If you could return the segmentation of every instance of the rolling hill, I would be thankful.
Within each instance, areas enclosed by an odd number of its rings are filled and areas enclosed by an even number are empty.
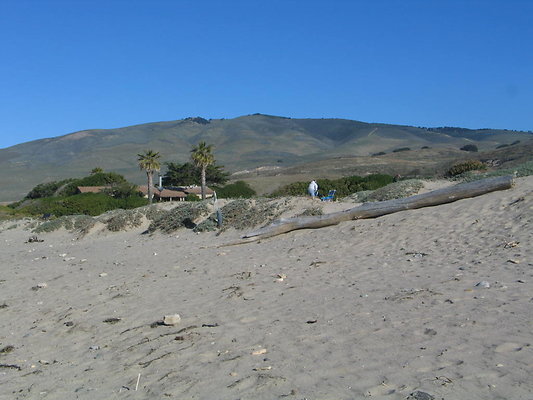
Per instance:
[[[323,162],[332,159],[343,160],[360,157],[369,157],[378,152],[390,153],[401,148],[419,149],[426,147],[461,155],[459,148],[467,144],[474,144],[482,151],[494,150],[498,146],[518,142],[525,143],[533,138],[531,132],[486,129],[474,130],[459,128],[426,128],[363,122],[340,119],[295,119],[257,114],[230,119],[219,119],[207,120],[199,117],[173,121],[155,122],[115,129],[97,129],[81,131],[61,136],[28,142],[0,150],[0,167],[4,173],[0,176],[0,201],[13,201],[21,198],[38,183],[72,177],[86,176],[94,166],[122,174],[129,180],[140,183],[144,182],[144,176],[137,167],[136,155],[149,148],[161,153],[163,161],[188,162],[191,147],[203,140],[215,146],[215,158],[231,173],[268,166],[284,170],[301,164]],[[411,152],[415,162],[420,152]]]

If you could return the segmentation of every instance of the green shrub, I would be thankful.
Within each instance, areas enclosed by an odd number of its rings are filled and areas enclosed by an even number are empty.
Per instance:
[[[261,199],[237,199],[226,204],[220,211],[223,218],[223,223],[220,229],[225,230],[231,228],[240,230],[252,228],[272,221],[280,216],[282,212],[290,209],[289,202],[285,201]],[[193,229],[198,232],[211,231],[218,229],[217,213],[213,213]]]
[[[222,187],[216,189],[217,196],[220,198],[250,198],[256,195],[256,192],[244,181],[236,181],[235,183],[229,184]]]
[[[488,172],[475,173],[467,172],[459,177],[460,179],[466,181],[472,181],[492,177],[508,175],[513,175],[519,177],[529,176],[533,175],[533,161],[529,161],[509,168],[500,169]]]
[[[57,216],[65,215],[82,214],[95,216],[116,208],[116,200],[104,194],[87,193],[74,196],[66,197],[56,202],[51,202],[51,208],[48,212]]]
[[[301,213],[297,216],[318,216],[323,215],[323,210],[321,207],[317,206],[315,207],[307,208]]]
[[[63,228],[69,231],[78,231],[87,230],[91,228],[96,223],[95,219],[89,216],[83,215],[72,215],[68,216],[64,216],[47,221],[40,224],[32,231],[36,233],[51,232]]]
[[[25,197],[27,199],[34,199],[54,196],[57,190],[63,186],[75,180],[73,179],[65,179],[67,180],[55,181],[52,182],[39,184],[32,189]]]
[[[402,147],[404,148],[400,148],[393,150],[393,153],[401,152],[406,151],[412,150],[408,147]]]
[[[203,201],[197,195],[192,193],[188,193],[185,198],[185,201],[192,202],[196,202]]]
[[[143,194],[138,190],[138,186],[127,182],[117,184],[109,188],[105,189],[101,192],[109,196],[119,199],[125,199],[131,197],[143,197]]]
[[[510,146],[516,145],[516,144],[520,143],[520,140],[517,140],[509,144],[502,144],[496,147],[496,149],[504,148]]]
[[[138,227],[142,224],[143,218],[143,214],[136,210],[118,210],[111,212],[109,217],[104,221],[108,230],[115,232],[126,230],[130,228]]]
[[[12,207],[8,206],[0,206],[0,221],[12,219],[19,218],[26,216],[27,216],[27,213],[22,212],[24,211],[17,210]]]
[[[25,201],[26,200],[19,200],[19,201],[8,204],[7,207],[14,210],[18,209]]]
[[[318,179],[319,190],[320,196],[325,195],[331,190],[336,190],[336,197],[344,197],[356,192],[363,190],[373,190],[386,185],[393,181],[393,176],[382,174],[373,174],[365,177],[355,176],[346,177],[334,180],[324,179]],[[284,196],[298,196],[307,195],[308,182],[296,182],[285,186],[283,186],[271,194],[275,197]]]
[[[386,155],[386,153],[384,152],[376,152],[378,153],[373,153],[372,156],[377,156]]]
[[[289,196],[302,196],[307,194],[307,189],[310,182],[295,182],[290,184],[282,186],[271,194],[272,197]]]
[[[153,205],[149,205],[151,206],[144,207],[140,210],[146,217],[149,221],[154,221],[160,218],[168,212],[168,211],[159,208]]]
[[[223,229],[231,228],[240,229],[248,229],[274,220],[278,218],[287,203],[282,201],[262,199],[239,199],[232,201],[220,209],[223,217]]]
[[[123,209],[130,209],[146,205],[147,200],[137,195],[121,199],[114,198],[102,193],[85,193],[82,194],[64,197],[51,197],[38,199],[27,202],[19,206],[18,210],[34,215],[52,214],[57,217],[68,215],[82,214],[96,216],[108,211],[120,208]]]
[[[447,172],[447,176],[452,177],[456,177],[454,176],[460,175],[468,171],[483,170],[487,168],[485,164],[480,161],[476,160],[469,160],[467,161],[458,163],[452,166]]]
[[[460,150],[471,152],[478,152],[478,148],[477,146],[472,144],[468,144],[460,148]]]
[[[424,186],[421,180],[411,179],[391,183],[376,190],[367,190],[354,193],[348,197],[355,202],[365,202],[384,201],[408,197],[418,193]]]
[[[204,232],[213,231],[217,230],[218,226],[218,222],[214,213],[207,218],[203,221],[198,224],[193,230],[196,232]]]
[[[402,181],[394,182],[386,186],[380,188],[372,192],[368,197],[367,201],[383,201],[396,199],[408,197],[418,193],[424,186],[421,180],[406,180]]]
[[[199,217],[208,215],[208,208],[205,202],[184,202],[171,210],[162,214],[149,225],[148,232],[152,233],[158,230],[162,231],[166,233],[170,233],[180,228],[185,227],[192,229],[197,225],[193,222]]]
[[[371,190],[364,190],[351,194],[353,195],[348,196],[350,199],[357,203],[362,203],[370,201],[369,199],[370,195],[375,191]]]
[[[146,206],[148,203],[148,199],[145,198],[141,196],[135,195],[121,199],[114,199],[116,200],[116,204],[115,209],[117,208],[124,209],[131,209]]]

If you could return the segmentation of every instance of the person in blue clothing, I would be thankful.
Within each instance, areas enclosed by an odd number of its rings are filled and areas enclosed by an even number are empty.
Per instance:
[[[308,191],[312,198],[313,197],[318,196],[318,185],[315,180],[312,180],[309,185],[308,187]]]

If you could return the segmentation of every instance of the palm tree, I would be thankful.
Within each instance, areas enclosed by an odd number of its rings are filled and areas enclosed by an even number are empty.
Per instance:
[[[201,169],[201,192],[202,200],[206,200],[206,171],[207,167],[215,162],[214,156],[212,152],[213,145],[207,145],[205,141],[201,141],[200,143],[191,150],[191,158],[194,163],[197,167]]]
[[[159,160],[160,156],[159,152],[155,152],[152,150],[147,150],[143,153],[138,155],[138,164],[141,170],[145,170],[147,174],[148,184],[148,195],[149,203],[152,204],[153,196],[153,176],[154,172],[160,170],[160,164]]]

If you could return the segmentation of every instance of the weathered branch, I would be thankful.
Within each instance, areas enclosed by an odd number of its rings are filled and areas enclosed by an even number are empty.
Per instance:
[[[320,216],[298,217],[276,221],[270,225],[244,235],[242,240],[228,245],[246,243],[259,240],[300,229],[311,229],[334,225],[347,220],[374,218],[401,211],[444,204],[467,198],[479,196],[490,192],[509,189],[514,185],[514,176],[501,176],[503,177],[490,178],[472,182],[460,184],[453,186],[405,198],[365,204],[343,211]]]

